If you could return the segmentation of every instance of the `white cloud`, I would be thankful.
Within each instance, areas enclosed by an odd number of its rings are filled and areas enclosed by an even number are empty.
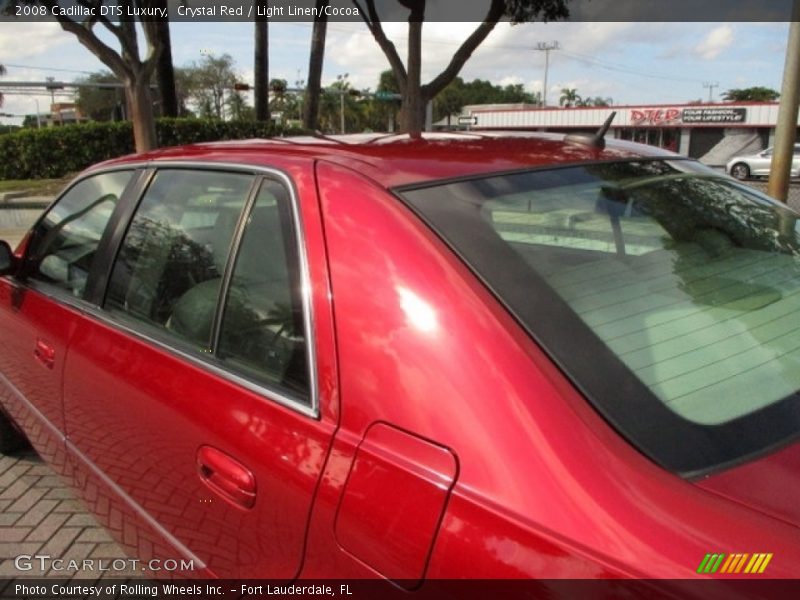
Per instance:
[[[2,22],[0,26],[0,57],[4,57],[4,61],[12,62],[42,55],[59,45],[74,40],[74,36],[63,31],[57,23]],[[13,60],[8,59],[13,56]]]
[[[722,51],[731,45],[734,39],[734,29],[728,24],[724,24],[710,31],[702,42],[695,46],[693,53],[698,56],[706,60],[712,60],[718,57]]]
[[[499,80],[498,85],[504,87],[510,85],[516,85],[525,83],[524,82],[521,76],[515,75],[507,75]]]

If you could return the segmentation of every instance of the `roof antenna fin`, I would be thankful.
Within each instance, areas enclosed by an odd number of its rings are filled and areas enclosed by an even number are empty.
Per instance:
[[[564,137],[564,142],[588,146],[599,149],[605,149],[605,136],[609,129],[613,120],[618,112],[612,111],[603,124],[595,134],[569,134]]]

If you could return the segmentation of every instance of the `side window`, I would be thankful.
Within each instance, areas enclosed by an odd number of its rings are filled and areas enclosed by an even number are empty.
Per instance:
[[[306,331],[303,317],[301,271],[288,191],[283,185],[273,181],[265,180],[246,222],[241,243],[236,257],[222,317],[217,357],[228,368],[258,381],[282,387],[307,400],[310,394],[306,356]]]
[[[26,255],[26,272],[31,279],[48,283],[68,291],[72,296],[83,297],[89,273],[104,230],[124,189],[132,176],[132,171],[115,171],[88,177],[75,185],[51,207],[33,231]]]
[[[120,314],[187,342],[205,352],[210,352],[212,327],[222,287],[222,278],[239,218],[254,178],[249,174],[171,169],[157,172],[131,222],[114,265],[104,306],[113,313]]]

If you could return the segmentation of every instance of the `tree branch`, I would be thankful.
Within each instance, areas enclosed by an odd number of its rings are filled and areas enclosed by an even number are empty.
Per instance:
[[[141,65],[141,60],[139,54],[139,47],[135,21],[121,18],[119,28],[120,32],[117,36],[122,48],[122,57],[137,70]],[[125,14],[130,13],[131,0],[119,0],[120,6],[124,7]]]
[[[164,41],[159,30],[159,24],[156,20],[144,19],[141,21],[142,26],[148,46],[147,52],[143,64],[143,75],[145,80],[149,81],[158,63],[158,59],[164,49]],[[166,2],[159,2],[156,0],[155,4],[166,6]]]
[[[110,68],[118,77],[130,79],[132,76],[132,71],[115,51],[100,40],[91,29],[84,26],[64,16],[56,15],[56,18],[63,30],[76,35],[78,41]]]
[[[117,35],[118,27],[116,26],[105,17],[100,15],[99,5],[103,3],[89,0],[76,0],[77,4],[88,8],[93,9],[94,15],[89,21],[102,23],[108,30]]]
[[[452,81],[475,50],[485,39],[498,23],[504,12],[504,0],[493,0],[484,20],[462,44],[454,54],[450,62],[444,70],[430,82],[422,87],[428,98],[435,97],[446,85]]]
[[[398,82],[402,93],[407,85],[407,72],[394,44],[387,37],[382,27],[380,19],[373,0],[365,0],[368,8],[367,12],[359,4],[357,0],[351,0],[359,11],[360,15],[388,60]]]

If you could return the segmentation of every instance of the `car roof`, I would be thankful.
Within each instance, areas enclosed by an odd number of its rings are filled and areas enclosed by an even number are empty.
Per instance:
[[[461,132],[457,133],[425,133],[418,137],[412,137],[407,134],[355,134],[339,136],[300,136],[215,142],[168,148],[108,161],[97,167],[137,162],[163,162],[167,161],[218,162],[259,166],[273,166],[277,157],[328,161],[355,169],[387,188],[453,178],[561,164],[649,157],[675,158],[679,155],[659,148],[608,138],[606,148],[601,149],[565,140],[565,135],[533,132]]]

